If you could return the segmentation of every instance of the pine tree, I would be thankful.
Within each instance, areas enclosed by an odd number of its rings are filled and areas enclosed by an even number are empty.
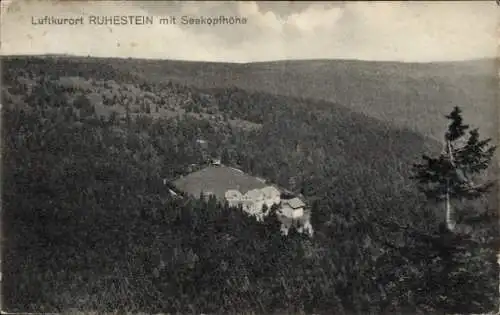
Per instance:
[[[456,106],[451,113],[445,117],[451,121],[445,134],[445,144],[443,152],[436,158],[423,155],[423,162],[414,164],[413,169],[414,174],[412,178],[418,181],[420,190],[425,193],[428,198],[440,202],[445,201],[446,221],[448,229],[453,230],[455,226],[455,222],[452,216],[451,200],[473,200],[478,198],[490,189],[493,184],[491,181],[480,184],[475,183],[489,166],[496,147],[490,144],[491,139],[480,140],[478,128],[470,130],[468,125],[464,124],[460,108]]]
[[[126,111],[125,115],[127,126],[130,127],[131,122],[130,109],[130,105],[128,104],[127,103],[125,107]]]
[[[281,235],[280,232],[281,223],[279,219],[278,218],[277,211],[278,213],[278,208],[275,204],[269,208],[271,209],[266,209],[267,213],[267,215],[263,217],[262,227],[262,231],[265,236],[264,238],[268,238],[272,236]]]
[[[316,200],[312,203],[311,210],[311,223],[315,230],[321,230],[322,227],[324,223],[328,221],[330,217],[329,209],[325,207],[321,207],[318,201]]]

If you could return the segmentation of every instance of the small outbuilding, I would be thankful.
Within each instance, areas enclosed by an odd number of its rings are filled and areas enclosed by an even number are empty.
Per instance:
[[[295,197],[295,198],[287,200],[282,200],[280,212],[283,215],[290,218],[298,218],[303,216],[304,215],[304,211],[305,203],[301,200],[299,198]]]

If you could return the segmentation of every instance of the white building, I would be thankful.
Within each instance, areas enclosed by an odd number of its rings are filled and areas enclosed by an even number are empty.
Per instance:
[[[274,205],[280,205],[279,213],[284,216],[292,219],[301,218],[304,214],[305,203],[300,199],[296,197],[289,200],[281,200],[279,190],[273,186],[268,186],[258,189],[253,189],[243,194],[238,190],[234,189],[227,190],[225,194],[225,198],[228,202],[230,206],[236,207],[241,205],[245,211],[252,215],[255,215],[261,218],[268,213],[261,213],[265,204],[269,210]]]
[[[215,162],[214,164],[181,177],[173,182],[174,187],[185,194],[197,198],[202,194],[206,197],[213,196],[220,201],[227,201],[230,206],[235,207],[241,206],[248,214],[256,216],[259,220],[269,213],[263,213],[262,210],[265,204],[269,210],[275,205],[279,205],[278,217],[282,223],[286,221],[295,222],[300,225],[307,221],[307,214],[305,203],[300,199],[303,197],[298,198],[291,192],[282,191],[263,179],[248,175],[241,170],[236,168],[226,166]],[[308,232],[310,226],[304,226],[302,230]]]
[[[237,206],[241,205],[245,211],[252,215],[255,215],[261,218],[267,213],[262,213],[263,206],[266,205],[269,210],[274,204],[278,205],[280,202],[280,191],[276,188],[272,186],[267,186],[259,189],[254,189],[250,190],[243,194],[238,190],[234,189],[227,190],[225,194],[225,198],[228,202],[230,206]]]
[[[300,199],[295,197],[295,198],[287,200],[282,200],[281,204],[281,208],[280,210],[281,214],[287,217],[292,218],[299,218],[303,216],[304,215],[304,211],[305,203],[301,200]]]

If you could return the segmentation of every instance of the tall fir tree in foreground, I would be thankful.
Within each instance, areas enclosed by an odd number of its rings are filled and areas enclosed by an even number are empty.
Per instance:
[[[420,190],[430,199],[439,202],[444,202],[446,214],[446,224],[449,230],[453,231],[456,225],[453,213],[452,200],[473,200],[479,198],[492,187],[493,182],[484,180],[481,176],[489,166],[494,154],[496,147],[491,144],[491,138],[481,140],[478,128],[470,129],[469,125],[464,124],[460,107],[455,107],[451,113],[445,117],[450,121],[445,137],[444,151],[437,157],[430,157],[423,154],[423,161],[413,165],[414,178],[418,181]]]

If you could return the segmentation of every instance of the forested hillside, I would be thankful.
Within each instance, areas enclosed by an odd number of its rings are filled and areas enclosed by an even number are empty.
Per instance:
[[[146,60],[130,59],[106,59],[107,68],[111,70],[104,77],[112,76],[112,73],[121,73],[125,76],[152,82],[161,82],[170,81],[203,88],[227,88],[238,87],[247,91],[262,92],[279,95],[327,101],[344,106],[352,110],[389,123],[421,133],[441,141],[446,122],[443,117],[456,105],[462,108],[472,125],[480,126],[487,136],[497,138],[498,113],[497,108],[498,92],[497,59],[487,59],[459,62],[425,63],[378,62],[349,60],[308,60],[265,62],[241,64],[179,61],[165,60]],[[78,59],[78,64],[98,68],[102,60],[98,58],[90,58],[59,56],[59,64],[71,63]]]
[[[303,97],[327,101],[345,106],[355,111],[435,138],[441,142],[445,122],[443,116],[455,106],[462,107],[471,124],[482,127],[483,132],[491,137],[497,137],[498,114],[497,110],[498,90],[497,59],[484,59],[464,62],[424,63],[376,62],[349,60],[312,60],[267,62],[244,64],[230,64],[150,60],[114,60],[112,66],[118,69],[128,71],[142,77],[158,80],[168,79],[185,84],[194,85],[201,87],[237,87],[248,90],[288,96]]]
[[[439,152],[441,145],[412,131],[390,125],[332,102],[288,97],[232,87],[202,88],[144,76],[140,61],[135,70],[116,67],[117,61],[47,57],[4,57],[2,68],[3,218],[3,279],[5,308],[11,311],[49,312],[67,309],[199,313],[253,312],[258,313],[362,313],[470,311],[479,312],[494,309],[498,287],[494,248],[473,243],[461,249],[444,247],[428,240],[441,239],[437,228],[441,211],[421,197],[409,177],[410,164],[423,153]],[[203,162],[204,154],[195,143],[199,138],[209,141],[209,155],[221,156],[223,161],[300,193],[313,205],[314,237],[309,239],[292,232],[290,237],[281,237],[278,222],[272,217],[260,224],[240,211],[215,202],[172,198],[163,183],[185,173],[191,164]],[[486,232],[485,245],[496,235],[496,230],[481,225]],[[495,209],[470,209],[474,212]]]

